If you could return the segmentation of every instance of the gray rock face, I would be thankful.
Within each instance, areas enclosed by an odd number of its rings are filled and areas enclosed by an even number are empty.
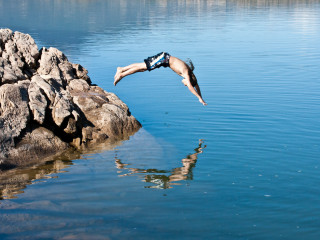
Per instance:
[[[1,131],[0,138],[0,159],[8,157],[8,150],[15,146],[14,139],[18,137],[21,133],[27,126],[27,124],[30,119],[30,113],[28,107],[28,96],[27,89],[29,83],[26,81],[14,84],[5,84],[0,87],[0,127]]]
[[[28,79],[31,75],[36,65],[38,60],[39,54],[38,48],[31,36],[27,34],[23,34],[19,32],[14,33],[9,29],[0,29],[0,44],[1,48],[0,53],[0,84],[9,83],[13,83],[22,80]]]
[[[97,86],[92,86],[87,70],[78,64],[70,63],[65,55],[56,48],[43,48],[39,51],[37,46],[30,35],[17,32],[13,32],[9,29],[0,29],[0,171],[5,168],[29,164],[31,161],[48,156],[64,150],[71,146],[81,147],[107,140],[118,140],[126,138],[138,130],[142,125],[131,115],[128,107],[115,94],[107,92]]]

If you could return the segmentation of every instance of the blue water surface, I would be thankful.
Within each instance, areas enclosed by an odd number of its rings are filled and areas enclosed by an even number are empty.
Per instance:
[[[114,147],[82,154],[67,162],[63,158],[47,164],[57,171],[52,174],[39,177],[16,194],[14,199],[4,197],[0,202],[0,239],[269,239],[320,239],[320,145],[319,103],[320,81],[319,65],[320,61],[320,2],[311,0],[291,1],[162,0],[149,1],[143,0],[44,1],[36,0],[0,0],[0,27],[28,33],[34,38],[39,47],[55,47],[63,51],[71,62],[79,63],[87,69],[93,82],[108,91],[114,92],[128,105],[132,113],[144,127],[129,139]],[[182,59],[191,58],[195,66],[195,71],[203,96],[208,105],[203,107],[181,82],[181,78],[168,68],[127,76],[114,88],[113,77],[117,67],[137,62],[164,50]]]

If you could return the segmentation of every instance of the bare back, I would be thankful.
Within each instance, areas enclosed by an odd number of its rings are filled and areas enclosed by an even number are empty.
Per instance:
[[[188,78],[189,76],[189,69],[186,63],[178,58],[171,56],[170,55],[169,64],[170,68],[179,75],[183,77],[184,78]]]

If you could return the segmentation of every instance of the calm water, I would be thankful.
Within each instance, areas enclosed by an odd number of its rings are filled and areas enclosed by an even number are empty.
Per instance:
[[[63,157],[15,176],[31,180],[31,184],[12,187],[4,193],[0,202],[0,239],[269,239],[320,239],[320,114],[319,110],[320,74],[320,1],[257,1],[127,0],[58,1],[50,0],[0,0],[0,26],[32,34],[39,46],[54,46],[63,51],[72,62],[80,63],[87,68],[94,83],[117,94],[129,106],[132,113],[144,126],[139,132],[114,148],[73,155],[72,160]],[[195,72],[208,107],[203,107],[180,82],[181,78],[168,69],[161,69],[148,73],[140,73],[125,78],[114,88],[112,84],[116,67],[139,61],[163,50],[182,59],[191,58],[195,65]]]

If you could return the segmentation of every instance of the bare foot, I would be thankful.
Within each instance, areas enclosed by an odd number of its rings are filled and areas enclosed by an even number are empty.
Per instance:
[[[118,66],[117,71],[114,77],[114,85],[116,86],[117,83],[122,79],[121,76],[122,69],[123,68],[119,67]]]

